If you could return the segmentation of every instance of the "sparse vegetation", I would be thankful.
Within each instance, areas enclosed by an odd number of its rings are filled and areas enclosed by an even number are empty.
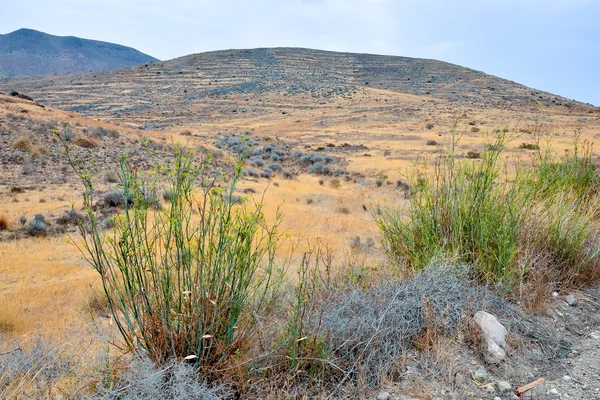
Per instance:
[[[92,138],[83,136],[76,136],[74,140],[73,141],[74,144],[81,147],[89,149],[93,149],[99,146],[99,145],[98,141]]]
[[[514,179],[500,173],[503,167],[499,157],[510,136],[501,132],[486,146],[480,163],[460,162],[452,152],[439,157],[435,164],[435,179],[421,173],[423,180],[414,184],[418,189],[410,200],[409,219],[402,218],[392,209],[377,217],[389,255],[407,270],[419,271],[436,259],[456,259],[475,266],[477,278],[483,282],[503,285],[509,289],[524,283],[537,272],[536,259],[541,253],[555,266],[551,271],[546,270],[545,291],[549,284],[562,285],[576,281],[581,282],[600,276],[600,257],[592,249],[600,245],[596,233],[600,227],[596,217],[598,208],[598,175],[592,162],[589,145],[581,155],[577,140],[571,153],[558,161],[549,150],[540,154],[534,167],[517,166]]]
[[[519,145],[520,150],[521,149],[534,150],[539,150],[539,145],[535,143],[526,143],[524,142]]]
[[[32,142],[30,138],[22,136],[13,141],[11,145],[12,148],[15,149],[27,152],[31,152],[32,151],[34,147]]]
[[[28,223],[27,228],[27,233],[32,236],[45,236],[48,232],[48,227],[44,215],[40,214],[36,214],[33,220]]]
[[[9,225],[7,217],[4,215],[0,214],[0,231],[6,230],[9,229]]]

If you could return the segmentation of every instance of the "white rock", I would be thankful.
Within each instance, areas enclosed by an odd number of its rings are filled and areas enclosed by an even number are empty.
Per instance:
[[[549,393],[553,395],[558,395],[559,393],[557,389],[555,388],[553,388],[549,390]]]
[[[496,381],[496,386],[497,390],[501,393],[506,393],[511,391],[512,389],[512,385],[509,383],[511,382],[503,381]]]
[[[389,400],[391,399],[391,395],[387,392],[382,392],[378,394],[376,398],[378,400]]]
[[[566,375],[562,377],[564,378],[562,379],[566,382],[572,381],[571,380],[572,378],[570,376]]]
[[[578,306],[579,303],[577,299],[574,295],[570,294],[569,295],[565,297],[567,298],[565,300],[568,305],[572,307],[574,307]]]
[[[506,345],[505,337],[507,333],[506,328],[499,322],[495,316],[489,313],[483,311],[479,311],[473,317],[476,323],[479,325],[486,335],[488,337],[493,340],[496,344],[505,349]]]
[[[487,353],[486,355],[489,362],[498,363],[505,359],[506,338],[507,330],[497,319],[494,315],[483,311],[479,311],[474,315],[473,319],[480,327],[485,338],[487,346]]]

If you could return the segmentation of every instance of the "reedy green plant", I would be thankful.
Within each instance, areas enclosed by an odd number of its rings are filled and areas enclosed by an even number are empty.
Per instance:
[[[510,288],[526,279],[534,265],[529,264],[530,255],[543,250],[557,268],[546,276],[556,280],[554,284],[569,284],[585,276],[600,276],[600,263],[597,248],[600,241],[598,218],[598,170],[592,161],[591,146],[585,142],[580,147],[579,134],[575,134],[573,149],[561,158],[553,153],[549,141],[541,147],[541,136],[537,136],[536,145],[540,148],[531,166],[516,162],[512,171],[507,170],[508,165],[499,157],[512,138],[506,129],[487,137],[481,161],[459,159],[455,151],[460,136],[453,131],[447,152],[439,153],[435,160],[433,175],[422,169],[415,174],[414,191],[405,214],[395,208],[388,209],[375,217],[382,233],[383,242],[391,258],[408,272],[414,273],[426,267],[433,260],[445,259],[472,264],[481,282],[497,284]]]
[[[110,232],[102,232],[95,210],[94,186],[91,176],[74,161],[65,142],[66,157],[81,178],[85,188],[84,205],[88,219],[80,228],[82,242],[80,249],[90,264],[99,272],[114,322],[120,331],[126,348],[144,353],[156,363],[163,364],[173,359],[185,359],[207,372],[232,360],[248,343],[257,318],[270,307],[279,290],[286,263],[280,264],[275,259],[282,237],[278,229],[281,218],[279,211],[273,224],[266,223],[260,202],[251,206],[236,203],[233,193],[241,173],[243,161],[238,162],[225,190],[218,188],[209,158],[197,164],[192,153],[176,146],[171,167],[158,164],[145,176],[129,166],[125,157],[121,158],[119,175],[125,200],[123,212],[115,221],[115,228]],[[160,186],[164,181],[170,194],[168,207],[156,207]]]

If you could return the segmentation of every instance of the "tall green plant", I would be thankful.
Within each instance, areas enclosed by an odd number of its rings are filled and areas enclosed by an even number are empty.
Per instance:
[[[241,173],[242,163],[237,163],[226,190],[218,189],[209,158],[197,165],[192,154],[176,147],[171,167],[158,165],[145,176],[129,166],[124,156],[119,164],[124,208],[122,215],[115,219],[115,229],[108,233],[101,231],[95,211],[94,185],[88,172],[79,173],[86,189],[84,197],[88,220],[81,228],[82,251],[89,262],[101,275],[103,288],[108,300],[113,320],[121,333],[126,346],[146,353],[154,362],[163,363],[173,358],[193,360],[200,369],[226,363],[235,353],[246,345],[257,316],[262,314],[272,304],[282,278],[282,267],[275,260],[281,237],[278,231],[280,214],[272,225],[266,224],[261,203],[250,206],[236,202],[233,193]],[[170,204],[158,208],[158,191],[164,181]],[[70,157],[69,148],[65,146],[68,158],[76,170],[82,171]]]
[[[394,209],[388,210],[376,218],[383,235],[383,239],[390,255],[400,263],[417,272],[437,258],[451,258],[477,266],[482,278],[493,280],[503,280],[515,256],[524,199],[522,193],[516,193],[515,185],[506,185],[499,163],[499,157],[509,138],[505,131],[488,138],[481,160],[474,161],[459,159],[454,150],[460,137],[454,134],[448,152],[439,154],[435,162],[433,174],[419,173],[406,217]]]

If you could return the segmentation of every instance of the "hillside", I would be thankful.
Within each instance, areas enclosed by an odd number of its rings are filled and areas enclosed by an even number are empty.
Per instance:
[[[138,115],[150,109],[157,108],[149,99],[160,100],[160,112],[172,109],[183,110],[195,104],[239,96],[243,99],[250,99],[254,96],[261,97],[265,94],[307,95],[316,100],[339,96],[351,99],[368,88],[445,100],[455,105],[493,108],[554,107],[588,107],[579,103],[480,72],[440,61],[402,57],[345,53],[293,48],[274,48],[270,49],[232,50],[195,54],[163,62],[95,73],[13,80],[4,80],[0,85],[5,91],[17,90],[30,94],[37,100],[69,110],[75,110],[95,115],[116,117],[121,113]]]
[[[154,58],[129,47],[99,41],[83,39],[71,36],[65,37],[60,37],[29,29],[19,29],[19,30],[0,36],[0,76],[42,75],[65,74],[79,72],[95,71],[123,67],[150,62],[159,61]]]

